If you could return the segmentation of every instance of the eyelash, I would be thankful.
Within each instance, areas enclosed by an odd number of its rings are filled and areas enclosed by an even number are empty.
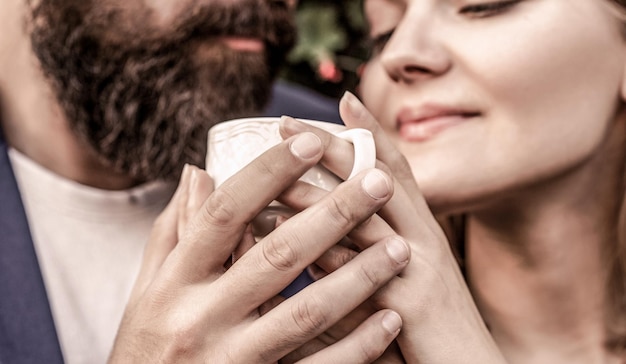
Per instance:
[[[466,14],[472,17],[481,18],[499,14],[509,9],[523,0],[506,0],[504,1],[500,1],[480,4],[470,5],[464,7],[460,10],[460,14]]]
[[[466,14],[472,17],[478,18],[482,18],[496,15],[510,9],[513,6],[522,1],[523,0],[506,0],[480,4],[469,5],[462,8],[459,12],[461,14]],[[379,54],[384,48],[387,43],[394,33],[394,29],[371,37],[369,41],[369,48],[373,54]]]
[[[381,52],[389,40],[392,36],[394,32],[393,28],[392,30],[385,32],[375,36],[372,36],[369,41],[369,48],[373,54],[377,54]]]

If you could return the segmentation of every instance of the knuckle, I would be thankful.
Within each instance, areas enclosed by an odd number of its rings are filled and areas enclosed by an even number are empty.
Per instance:
[[[255,175],[262,176],[267,176],[272,181],[276,180],[278,181],[283,180],[285,176],[282,176],[276,168],[277,164],[272,162],[274,161],[269,159],[260,157],[256,159],[252,165],[255,166]]]
[[[300,183],[301,188],[298,188],[299,195],[297,197],[303,201],[316,202],[324,196],[320,189],[316,187],[305,182]]]
[[[185,331],[179,331],[170,336],[168,343],[169,353],[172,358],[176,358],[193,357],[198,345],[194,336],[189,333]]]
[[[315,187],[305,182],[297,181],[292,185],[288,188],[282,193],[280,197],[292,202],[296,202],[300,206],[307,206],[320,200],[324,195]]]
[[[223,226],[230,225],[235,218],[237,209],[237,205],[231,192],[226,189],[218,189],[212,193],[207,203],[206,202],[204,213],[207,218],[207,222],[219,226]]]
[[[327,211],[330,217],[332,222],[337,226],[342,227],[350,226],[350,227],[354,226],[359,219],[357,215],[344,200],[336,197],[332,197],[326,207]]]
[[[345,250],[335,256],[335,266],[337,267],[341,267],[353,260],[357,253],[351,250]]]
[[[379,274],[374,270],[367,266],[361,265],[358,269],[356,274],[359,281],[363,283],[367,289],[374,289],[381,285],[381,278]]]
[[[310,299],[308,300],[302,300],[297,302],[291,309],[291,317],[302,337],[307,337],[312,336],[323,330],[327,325],[328,319],[322,309],[318,299]]]
[[[371,342],[359,342],[358,349],[363,360],[363,362],[370,362],[380,357],[384,352],[386,348],[384,345],[381,345],[381,342],[377,341],[374,345],[371,345]]]
[[[164,342],[168,344],[164,351],[167,353],[166,357],[177,358],[190,358],[196,356],[202,345],[202,341],[198,326],[195,322],[194,318],[188,317],[184,314],[169,314],[164,326],[161,331],[165,339]]]
[[[274,237],[265,239],[262,243],[262,251],[264,260],[273,268],[279,271],[286,271],[290,270],[296,266],[299,258],[297,252],[289,241],[295,241],[295,238],[291,239],[283,234],[280,238]]]

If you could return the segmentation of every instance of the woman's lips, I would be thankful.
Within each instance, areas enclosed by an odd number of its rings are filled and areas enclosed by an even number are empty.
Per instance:
[[[250,52],[262,52],[265,50],[265,46],[264,42],[260,39],[256,38],[238,37],[224,37],[220,39],[225,45],[232,49],[237,51]]]
[[[451,109],[435,106],[426,106],[417,111],[409,110],[403,110],[398,117],[398,130],[400,137],[407,141],[416,142],[421,142],[430,139],[445,130],[464,123],[474,117],[479,116],[478,112],[467,111]]]

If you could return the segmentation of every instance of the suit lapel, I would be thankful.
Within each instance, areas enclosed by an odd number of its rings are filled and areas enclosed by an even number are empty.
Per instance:
[[[63,361],[44,285],[19,192],[8,158],[6,145],[0,136],[0,363],[62,363]]]

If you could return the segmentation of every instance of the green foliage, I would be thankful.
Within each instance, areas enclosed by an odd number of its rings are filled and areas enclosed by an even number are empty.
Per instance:
[[[299,36],[298,43],[289,58],[290,63],[304,62],[308,62],[314,70],[323,60],[334,59],[334,54],[346,48],[347,38],[347,34],[339,24],[338,15],[334,6],[326,4],[319,5],[305,4],[298,11],[296,20],[299,31]]]
[[[362,13],[362,0],[327,1],[319,0],[300,0],[296,19],[299,31],[298,43],[290,55],[287,67],[283,75],[285,79],[305,85],[327,95],[335,97],[340,95],[346,90],[352,90],[358,82],[358,74],[359,68],[367,56],[367,49],[365,39],[365,23]]]

